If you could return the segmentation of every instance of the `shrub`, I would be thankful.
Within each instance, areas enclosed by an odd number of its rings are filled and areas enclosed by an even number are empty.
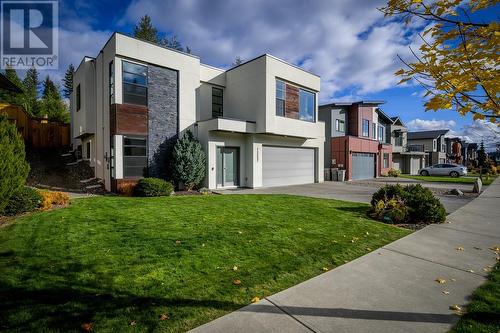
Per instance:
[[[400,172],[402,171],[398,170],[391,168],[388,172],[388,176],[393,177],[397,177],[402,173]]]
[[[165,196],[169,196],[173,193],[174,189],[172,184],[162,179],[156,178],[144,178],[140,179],[134,189],[134,195],[140,197],[150,197]]]
[[[202,195],[207,195],[211,193],[211,192],[208,188],[204,187],[200,189],[199,188],[199,193],[204,194]]]
[[[175,181],[183,183],[187,190],[190,191],[201,183],[205,176],[206,170],[206,157],[198,140],[193,135],[188,129],[183,137],[176,142],[173,151],[173,176]]]
[[[373,194],[371,202],[372,208],[371,212],[372,216],[380,220],[384,220],[389,219],[394,222],[402,222],[415,223],[419,222],[432,223],[443,223],[446,217],[446,212],[441,202],[433,194],[430,190],[418,184],[404,187],[399,185],[388,185],[381,188]]]
[[[5,206],[4,214],[9,216],[17,215],[26,212],[34,211],[38,209],[42,202],[42,197],[37,190],[29,187],[24,186],[15,191],[10,198],[6,207]]]
[[[25,159],[25,149],[23,140],[18,133],[15,125],[9,123],[6,117],[0,114],[0,212],[2,212],[7,205],[11,196],[20,188],[25,184],[25,181],[29,171],[29,166]]]
[[[47,210],[51,209],[54,205],[61,206],[65,206],[69,204],[70,200],[69,196],[65,193],[61,192],[53,192],[44,190],[40,190],[39,193],[40,194],[42,198],[41,205],[41,209],[43,210]]]
[[[419,184],[414,185],[410,185],[406,187],[404,200],[409,210],[410,219],[415,222],[436,223],[441,223],[445,221],[446,217],[446,211],[439,199],[434,196],[431,190],[428,189]]]

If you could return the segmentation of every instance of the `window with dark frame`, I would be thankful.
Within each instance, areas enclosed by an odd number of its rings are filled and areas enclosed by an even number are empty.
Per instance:
[[[377,125],[378,124],[374,123],[372,125],[372,135],[373,139],[375,139],[376,141],[377,137]]]
[[[389,168],[389,155],[388,153],[384,153],[383,156],[383,167],[385,168]]]
[[[381,125],[379,125],[378,128],[378,139],[380,142],[384,142],[386,141],[385,138],[385,127]]]
[[[304,121],[315,122],[315,93],[303,89],[299,89],[299,119]]]
[[[216,118],[223,117],[223,90],[219,88],[213,87],[212,88],[212,117]]]
[[[338,119],[336,119],[336,131],[341,132],[345,132],[345,121]]]
[[[363,119],[362,122],[362,136],[367,137],[369,137],[369,128],[370,128],[369,124],[369,120],[365,119]]]
[[[109,103],[110,105],[113,104],[114,100],[115,89],[114,86],[114,63],[112,60],[109,64]]]
[[[122,61],[122,70],[123,92],[123,103],[147,106],[147,68],[146,66],[133,63],[125,61]]]
[[[147,175],[147,137],[141,137],[123,136],[123,176],[127,178],[139,177],[143,177]]]
[[[81,108],[81,88],[79,83],[76,89],[76,109],[78,112]]]
[[[279,116],[285,116],[285,110],[286,90],[286,86],[285,82],[278,80],[276,80],[276,115]]]

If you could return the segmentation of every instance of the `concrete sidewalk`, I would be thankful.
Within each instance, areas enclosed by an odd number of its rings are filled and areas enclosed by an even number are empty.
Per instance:
[[[496,263],[495,254],[490,248],[500,244],[500,179],[497,179],[481,196],[448,216],[448,224],[432,225],[324,274],[318,276],[197,328],[193,332],[391,332],[447,332],[459,318],[449,307],[456,304],[465,306],[471,293],[486,280],[486,267]],[[445,284],[435,282],[438,278],[447,280]],[[459,246],[465,250],[456,250]]]

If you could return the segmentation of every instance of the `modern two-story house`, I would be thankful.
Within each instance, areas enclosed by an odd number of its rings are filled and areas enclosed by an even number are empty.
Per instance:
[[[425,157],[426,153],[417,149],[413,149],[408,144],[408,130],[407,128],[399,117],[391,117],[392,122],[389,127],[390,129],[390,137],[392,148],[392,161],[393,169],[401,171],[401,173],[414,175],[418,174],[419,170],[425,166]]]
[[[207,156],[207,173],[205,184],[208,188],[257,187],[323,182],[324,123],[318,121],[317,97],[320,89],[320,77],[272,56],[265,54],[228,70],[219,69],[201,63],[198,57],[137,39],[115,32],[95,58],[85,57],[74,74],[74,90],[71,97],[72,135],[74,148],[81,147],[82,155],[95,170],[96,177],[103,179],[106,189],[114,191],[144,176],[167,177],[170,162],[169,152],[178,137],[189,129],[198,137]]]
[[[379,107],[383,102],[379,101],[360,101],[349,103],[333,103],[320,106],[319,111],[319,119],[325,123],[325,154],[324,165],[325,169],[337,168],[346,170],[346,180],[368,179],[380,176],[387,173],[392,166],[392,150],[390,142],[390,133],[389,126],[393,120],[381,111]]]
[[[416,151],[425,153],[425,166],[434,165],[440,163],[445,163],[447,158],[446,154],[446,150],[445,135],[450,130],[434,130],[430,131],[408,132],[408,147],[410,151]]]

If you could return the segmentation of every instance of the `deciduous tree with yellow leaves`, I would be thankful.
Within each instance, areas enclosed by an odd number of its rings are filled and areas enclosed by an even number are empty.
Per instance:
[[[421,20],[428,23],[420,34],[422,42],[419,52],[410,48],[414,58],[414,63],[400,58],[406,67],[394,73],[402,78],[400,84],[413,79],[425,88],[428,99],[425,104],[426,110],[454,109],[462,115],[472,112],[474,119],[486,119],[500,126],[500,73],[500,23],[494,20],[487,22],[482,19],[473,19],[479,11],[495,10],[499,0],[389,0],[386,6],[380,9],[385,15],[402,19],[408,24],[413,24],[415,20]]]

